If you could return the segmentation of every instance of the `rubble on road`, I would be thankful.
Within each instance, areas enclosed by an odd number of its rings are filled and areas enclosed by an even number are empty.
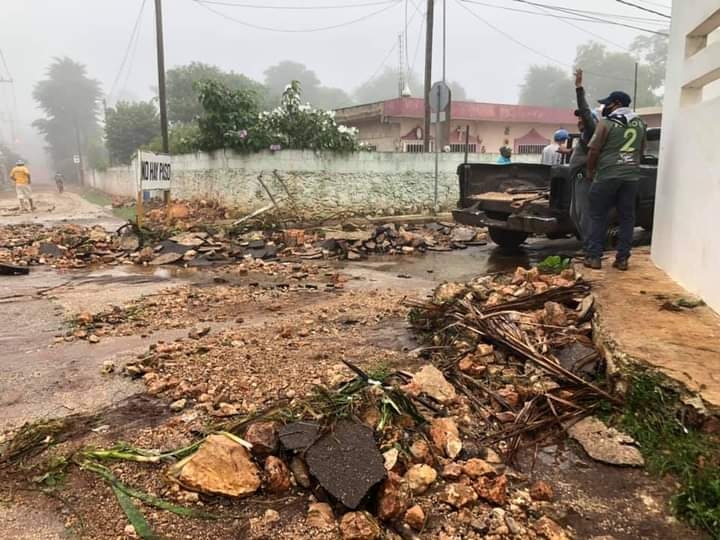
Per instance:
[[[518,269],[513,275],[491,275],[464,283],[440,285],[428,301],[402,301],[400,294],[347,292],[336,295],[320,311],[307,301],[301,307],[286,304],[283,290],[253,297],[250,289],[219,284],[204,288],[182,287],[169,294],[142,300],[131,308],[99,315],[82,313],[75,319],[81,331],[97,333],[147,331],[155,325],[192,327],[175,342],[158,344],[122,368],[123,374],[144,380],[149,393],[164,400],[176,413],[169,422],[171,432],[199,445],[199,449],[168,469],[183,489],[202,494],[199,502],[216,512],[231,507],[239,497],[290,497],[302,506],[300,538],[322,533],[345,538],[514,538],[545,539],[574,537],[551,510],[562,498],[550,483],[538,481],[519,469],[518,455],[524,444],[540,445],[547,438],[584,426],[603,403],[618,401],[601,380],[602,360],[592,344],[588,302],[591,287],[572,271],[546,275],[536,269]],[[413,328],[426,345],[414,351],[420,358],[367,343],[367,330],[408,313]],[[278,528],[284,517],[280,511],[250,521],[256,537],[283,537]],[[166,493],[162,473],[146,468],[133,477],[145,486]],[[243,306],[267,313],[269,318],[253,328],[235,322]],[[227,328],[207,330],[205,313],[214,322],[228,322]],[[184,235],[175,240],[192,245],[196,237]],[[290,314],[281,321],[272,315],[284,309]],[[163,440],[152,429],[149,441]],[[223,494],[221,500],[206,494]]]
[[[446,250],[484,243],[485,233],[476,229],[435,223],[420,226],[386,225],[362,229],[352,226],[352,230],[320,228],[310,229],[238,229],[230,225],[215,225],[220,215],[227,215],[226,209],[210,204],[187,208],[185,203],[175,203],[174,209],[186,208],[192,218],[188,221],[163,220],[152,212],[164,212],[162,208],[148,213],[149,220],[141,229],[129,224],[112,233],[98,226],[89,228],[69,223],[47,228],[34,224],[0,226],[0,262],[25,267],[44,265],[60,268],[82,268],[92,265],[109,265],[130,264],[160,266],[177,265],[196,267],[226,264],[249,263],[255,260],[344,258],[355,261],[372,254],[408,254],[430,250]]]

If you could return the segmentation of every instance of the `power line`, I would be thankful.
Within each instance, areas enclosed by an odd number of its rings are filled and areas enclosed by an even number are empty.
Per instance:
[[[504,36],[519,46],[527,50],[556,64],[571,68],[575,67],[573,65],[557,59],[539,51],[515,38],[515,37],[494,25],[479,15],[474,11],[468,7],[460,0],[456,0],[459,5],[484,24],[498,33]],[[625,78],[615,77],[597,73],[592,73],[586,70],[586,73],[605,78],[610,79],[626,81],[630,81],[633,79]]]
[[[7,77],[7,79],[2,79],[4,78],[0,77],[0,82],[7,82],[12,83],[13,81],[12,76],[6,62],[2,49],[0,49],[0,62],[4,68],[4,71]]]
[[[629,48],[625,46],[608,39],[601,35],[593,32],[573,23],[569,21],[558,18],[559,21],[574,28],[579,30],[584,33],[588,34],[609,44],[629,52],[631,52]],[[550,10],[547,8],[540,8],[549,12]]]
[[[596,20],[605,23],[629,28],[645,32],[659,35],[668,36],[666,32],[657,31],[633,25],[622,23],[588,15],[582,15],[589,19]],[[553,6],[534,2],[527,0],[515,0],[513,1],[537,7],[543,7],[563,12],[577,14],[579,10],[573,10],[559,6]]]
[[[247,27],[259,30],[282,33],[308,33],[324,31],[335,29],[351,25],[363,21],[388,10],[393,7],[398,6],[401,0],[395,0],[389,5],[358,18],[345,22],[327,26],[303,29],[277,28],[262,26],[240,20],[215,9],[207,4],[202,0],[191,0],[195,3],[209,11],[225,19]]]
[[[108,97],[113,95],[121,76],[137,35],[142,16],[146,2],[146,0],[142,0],[140,8],[131,33],[130,39],[126,48],[122,61],[112,84]]]
[[[123,83],[122,87],[118,95],[119,96],[125,92],[131,75],[134,62],[137,52],[139,44],[142,27],[142,21],[141,21],[135,38],[135,42],[132,51],[130,55],[127,69],[125,77]]]
[[[300,6],[302,5],[276,5],[254,4],[227,1],[223,0],[203,0],[203,4],[210,4],[231,7],[254,9],[281,10],[314,10],[337,9],[344,9],[362,7],[366,7],[382,5],[395,2],[398,0],[379,0],[370,2],[350,4],[318,5]]]
[[[526,9],[503,6],[492,4],[478,0],[461,0],[465,2],[491,8],[513,12],[536,15],[546,17],[551,17],[565,20],[583,22],[602,22],[608,24],[613,24],[612,22],[595,19],[588,19],[586,15],[562,15],[555,13],[543,13]],[[611,15],[615,18],[620,18],[632,21],[641,21],[647,24],[653,24],[666,25],[665,21],[656,20],[643,17],[638,17],[615,15]],[[588,13],[595,13],[593,12],[585,12]]]
[[[616,0],[618,3],[632,7],[647,12],[669,19],[671,19],[671,16],[661,12],[636,4],[629,2],[625,0]]]

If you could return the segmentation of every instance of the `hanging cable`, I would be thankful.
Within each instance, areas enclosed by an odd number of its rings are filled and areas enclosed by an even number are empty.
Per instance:
[[[510,34],[499,28],[482,17],[468,7],[460,0],[456,0],[459,5],[477,19],[487,26],[516,44],[517,45],[539,56],[556,64],[567,67],[573,68],[573,65],[550,56],[520,41]],[[631,81],[634,79],[609,76],[603,74],[586,71],[586,73],[599,77],[616,80],[625,81]]]
[[[243,26],[259,30],[281,33],[310,33],[330,30],[348,26],[368,19],[386,11],[398,5],[401,0],[395,0],[387,6],[358,18],[345,22],[327,26],[303,29],[277,28],[253,24],[233,17],[215,9],[209,5],[203,0],[192,0],[193,2],[207,10],[225,19]]]
[[[590,15],[583,15],[588,19],[596,20],[607,24],[611,24],[625,27],[645,32],[659,35],[668,36],[666,32],[657,31],[633,25],[608,20]],[[527,0],[515,0],[513,1],[537,7],[543,7],[564,12],[577,14],[577,10],[573,10],[566,8],[538,3]]]
[[[395,2],[398,0],[381,0],[363,3],[350,4],[320,5],[311,5],[307,6],[297,5],[278,5],[256,4],[251,4],[239,2],[234,2],[222,0],[203,0],[203,4],[207,4],[250,9],[257,9],[276,10],[280,11],[285,10],[314,10],[337,9],[349,9],[363,7],[368,7],[382,5]]]
[[[647,12],[669,19],[671,19],[671,16],[661,12],[645,7],[639,5],[625,0],[616,0],[618,3],[632,7]]]
[[[146,3],[146,0],[142,0],[139,12],[134,24],[129,41],[127,46],[121,63],[108,94],[109,99],[114,93],[132,49],[136,38],[138,34],[138,31]]]

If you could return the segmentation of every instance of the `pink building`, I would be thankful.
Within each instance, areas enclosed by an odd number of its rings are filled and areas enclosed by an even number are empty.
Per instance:
[[[466,130],[469,126],[468,153],[497,153],[500,146],[507,142],[517,154],[539,154],[550,141],[555,130],[562,128],[575,132],[576,120],[571,109],[456,101],[452,103],[449,128],[441,137],[443,147],[449,146],[451,152],[465,152]],[[359,139],[379,151],[421,152],[423,147],[424,101],[419,98],[403,97],[380,102],[344,108],[336,111],[336,120],[340,123],[359,129]],[[434,146],[434,133],[430,133],[430,142]]]

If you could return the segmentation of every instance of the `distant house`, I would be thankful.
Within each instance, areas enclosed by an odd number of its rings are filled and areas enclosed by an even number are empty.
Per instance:
[[[540,154],[543,147],[550,142],[554,131],[563,128],[573,131],[577,122],[571,109],[484,103],[478,102],[458,101],[452,103],[451,120],[441,137],[441,147],[449,147],[451,152],[465,152],[466,130],[469,126],[468,153],[497,153],[499,148],[507,141],[517,154]],[[422,152],[425,136],[423,132],[424,114],[424,102],[422,98],[403,97],[374,103],[343,108],[336,111],[336,120],[340,123],[358,128],[360,140],[378,151],[391,152]],[[430,144],[433,149],[435,141],[434,132],[430,134]]]
[[[441,148],[449,147],[450,152],[465,153],[466,130],[469,126],[468,149],[469,154],[484,153],[497,153],[499,148],[507,142],[517,154],[540,154],[545,146],[550,143],[554,132],[561,127],[575,133],[577,121],[571,109],[461,101],[452,102],[449,125],[441,135]],[[359,129],[359,140],[379,152],[422,152],[424,144],[424,102],[422,98],[402,97],[384,101],[342,108],[336,111],[336,121]],[[651,116],[650,126],[660,126],[660,108],[639,111],[645,117],[646,112]],[[430,134],[430,147],[434,150],[435,140],[433,127]]]

